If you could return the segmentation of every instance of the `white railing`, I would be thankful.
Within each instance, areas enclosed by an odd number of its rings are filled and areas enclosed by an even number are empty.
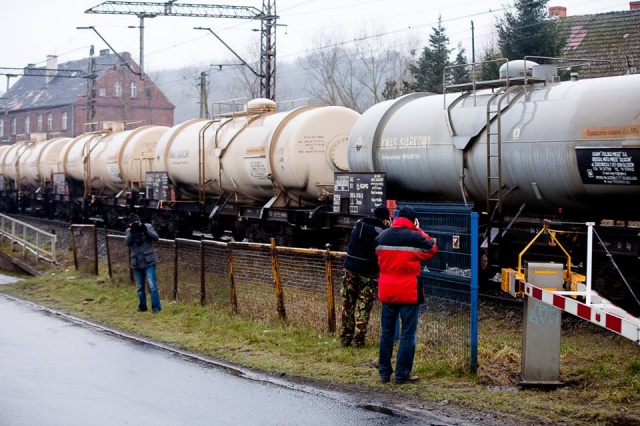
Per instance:
[[[13,246],[18,245],[23,247],[23,257],[29,252],[35,255],[36,261],[45,260],[55,264],[56,260],[56,245],[57,237],[55,234],[43,231],[36,227],[8,216],[0,214],[0,241],[9,240]]]

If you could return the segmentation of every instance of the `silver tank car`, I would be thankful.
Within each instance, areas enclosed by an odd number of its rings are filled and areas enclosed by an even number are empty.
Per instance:
[[[359,116],[357,112],[343,107],[331,106],[306,106],[283,112],[277,112],[275,102],[265,99],[256,99],[249,102],[244,112],[232,113],[214,120],[195,119],[175,126],[165,133],[157,144],[154,171],[166,171],[172,183],[183,192],[181,196],[195,198],[202,188],[205,195],[230,196],[237,202],[257,202],[268,207],[288,207],[313,206],[332,189],[334,172],[347,170],[348,135]]]
[[[528,84],[445,95],[413,94],[378,104],[365,111],[352,130],[349,143],[349,167],[351,172],[386,172],[390,188],[388,198],[402,198],[411,192],[423,198],[475,202],[483,211],[500,181],[501,207],[516,207],[526,203],[528,211],[573,213],[578,218],[583,210],[619,216],[640,193],[640,74],[552,83],[532,78]]]

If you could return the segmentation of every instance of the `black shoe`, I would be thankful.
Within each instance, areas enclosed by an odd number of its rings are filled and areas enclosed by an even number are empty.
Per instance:
[[[388,377],[380,377],[380,382],[384,383],[388,383],[390,382],[390,378]]]
[[[147,310],[147,308],[138,308],[138,312],[146,312]]]
[[[421,379],[417,376],[408,376],[410,377],[402,378],[395,378],[394,381],[396,384],[400,384],[413,383],[417,382]]]
[[[158,309],[157,310],[153,310],[154,315],[155,314],[160,312],[162,310]]]
[[[353,347],[356,348],[361,348],[365,347],[365,343],[363,342],[353,342]]]
[[[342,341],[340,345],[342,349],[343,348],[350,347],[352,345],[351,341]]]

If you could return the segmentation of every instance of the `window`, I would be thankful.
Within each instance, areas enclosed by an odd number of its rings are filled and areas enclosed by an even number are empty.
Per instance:
[[[122,82],[118,81],[117,81],[114,86],[114,96],[117,97],[121,97],[122,95]]]
[[[151,100],[152,96],[152,92],[151,88],[146,88],[145,90],[145,94],[146,100]]]
[[[62,119],[61,126],[61,130],[65,131],[67,130],[68,122],[68,113],[63,111],[61,121]]]
[[[37,130],[38,132],[42,132],[43,130],[43,118],[41,114],[40,113],[37,117]]]
[[[0,137],[3,137],[4,135],[4,120],[0,120]]]
[[[53,118],[52,113],[48,113],[47,116],[47,131],[52,131],[53,129]]]
[[[131,82],[130,85],[130,97],[133,99],[137,98],[137,86],[136,82]]]
[[[12,135],[16,135],[17,133],[17,119],[15,118],[13,118],[11,123],[11,133]]]
[[[99,88],[98,91],[98,96],[101,97],[106,97],[107,95],[107,93],[106,88]]]
[[[28,115],[25,119],[24,124],[24,133],[26,134],[30,133],[30,118]]]

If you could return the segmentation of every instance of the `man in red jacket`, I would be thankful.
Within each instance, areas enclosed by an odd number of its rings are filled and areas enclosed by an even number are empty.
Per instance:
[[[420,229],[414,210],[406,205],[398,208],[398,216],[393,222],[391,228],[382,231],[376,239],[376,251],[380,272],[378,283],[378,298],[382,305],[381,322],[381,330],[379,346],[379,374],[382,382],[389,382],[393,371],[391,364],[395,327],[399,316],[401,321],[401,331],[394,380],[398,384],[417,382],[420,377],[411,375],[416,346],[416,336],[420,303],[424,302],[422,283],[418,280],[422,261],[431,259],[437,251],[437,245],[427,234]]]

